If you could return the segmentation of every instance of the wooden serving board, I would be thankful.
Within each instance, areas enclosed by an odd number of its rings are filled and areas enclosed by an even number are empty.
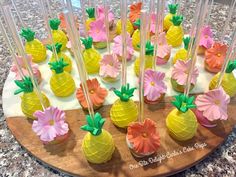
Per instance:
[[[97,165],[88,163],[82,154],[81,147],[82,140],[86,132],[80,130],[80,126],[85,125],[85,113],[81,110],[72,110],[66,111],[66,119],[69,124],[70,130],[69,138],[63,143],[55,145],[43,145],[31,128],[32,123],[23,117],[11,117],[7,118],[7,123],[9,128],[16,139],[27,151],[41,161],[53,168],[75,176],[90,176],[94,177],[115,176],[127,176],[125,177],[133,176],[137,177],[152,176],[167,176],[184,170],[194,165],[205,158],[221,144],[222,144],[227,137],[231,132],[236,121],[233,117],[236,112],[236,99],[233,98],[228,108],[229,118],[227,121],[222,121],[218,123],[217,127],[208,129],[199,125],[196,136],[192,140],[185,142],[179,142],[172,139],[168,133],[165,124],[166,117],[173,108],[170,102],[172,98],[168,97],[163,102],[156,106],[145,105],[145,116],[156,121],[157,123],[161,139],[161,146],[156,154],[149,157],[138,159],[132,156],[126,144],[125,138],[126,134],[126,130],[115,127],[111,122],[109,116],[109,111],[111,106],[105,106],[98,110],[106,119],[106,122],[104,128],[111,133],[115,141],[116,149],[111,160],[104,164]]]

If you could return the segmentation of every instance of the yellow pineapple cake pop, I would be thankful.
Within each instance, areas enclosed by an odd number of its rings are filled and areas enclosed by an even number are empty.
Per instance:
[[[90,24],[95,21],[95,8],[91,7],[87,8],[86,7],[86,12],[88,16],[88,18],[85,23],[86,23],[85,27],[86,25],[86,31],[89,31],[90,29]]]
[[[82,130],[88,131],[88,132],[84,137],[82,143],[82,150],[85,157],[90,163],[101,164],[101,163],[105,163],[110,160],[115,149],[115,145],[111,135],[109,132],[103,129],[102,128],[105,122],[105,120],[99,113],[95,113],[93,120],[90,115],[87,115],[86,118],[87,124],[81,127]]]
[[[66,48],[66,47],[68,40],[66,35],[63,31],[59,29],[59,26],[61,22],[58,18],[54,18],[54,19],[49,20],[50,28],[51,26],[52,32],[53,42],[56,43],[61,43],[62,45],[61,50],[65,50]]]
[[[56,71],[52,73],[52,77],[50,79],[50,87],[54,94],[59,97],[65,97],[69,96],[74,93],[75,89],[75,83],[72,77],[69,73],[64,71],[64,67],[68,65],[69,64],[65,63],[63,58],[61,58],[57,61],[49,63],[50,67],[50,69]]]
[[[154,46],[150,43],[152,42],[148,41],[146,42],[145,57],[145,70],[147,69],[151,69],[153,66],[153,60]],[[134,67],[134,71],[137,76],[139,76],[140,66],[140,59],[139,57],[135,60]]]
[[[100,66],[99,61],[100,63],[101,57],[101,56],[99,52],[93,48],[92,47],[93,42],[93,38],[89,36],[88,38],[83,38],[81,39],[84,46],[85,46],[85,50],[83,50],[83,53],[82,53],[86,70],[88,73],[89,74],[95,74],[99,72]]]
[[[20,93],[23,92],[23,94],[21,97],[21,109],[25,116],[31,119],[35,119],[37,118],[32,115],[36,112],[34,111],[43,110],[40,100],[38,97],[38,96],[34,90],[32,81],[31,81],[30,77],[25,77],[21,80],[23,81],[15,80],[15,84],[20,88],[14,92],[15,95]],[[46,107],[50,106],[50,104],[48,98],[42,93],[41,92],[42,96],[43,100],[42,100],[45,104]]]
[[[137,28],[134,32],[132,36],[132,44],[135,50],[139,51],[141,49],[139,48],[140,42],[140,19],[136,20],[134,23],[134,25],[138,27]]]
[[[32,55],[32,61],[36,63],[42,62],[46,60],[46,49],[44,45],[37,39],[35,39],[35,32],[33,31],[29,28],[22,28],[20,34],[21,36],[25,38],[26,42],[25,45],[25,49],[26,53]]]
[[[183,20],[183,16],[179,15],[181,16],[174,15],[176,16],[173,16],[171,20],[173,23],[167,32],[166,36],[167,42],[167,43],[173,47],[178,47],[182,44],[182,40],[184,36],[184,32],[182,27],[181,24]]]
[[[110,112],[110,116],[113,123],[117,126],[121,128],[125,128],[132,122],[136,121],[138,116],[138,109],[136,103],[131,99],[130,99],[133,95],[133,93],[136,88],[129,88],[129,84],[128,84],[121,86],[121,91],[117,90],[114,90],[114,93],[120,98],[116,100],[112,106]]]
[[[166,119],[166,125],[170,136],[176,140],[181,141],[186,141],[193,138],[195,136],[198,125],[198,123],[195,115],[190,109],[190,108],[194,108],[197,106],[192,102],[194,101],[194,97],[189,97],[182,94],[175,96],[176,100],[172,102],[172,103],[176,108],[171,111],[168,115]]]
[[[65,68],[64,66],[64,71],[66,71],[70,73],[72,69],[72,62],[70,58],[62,51],[61,50],[62,44],[60,43],[56,43],[55,46],[58,58],[63,58],[64,60],[68,65]],[[50,57],[50,62],[55,62],[56,60],[56,58],[54,54],[53,53],[51,59]],[[47,47],[46,45],[47,49],[53,52],[53,50],[52,45],[47,45]]]
[[[179,5],[177,4],[168,4],[168,8],[169,12],[164,18],[164,24],[163,26],[165,31],[168,31],[169,29],[173,24],[171,20],[174,15],[176,15],[177,10]]]
[[[188,50],[190,39],[190,37],[185,37],[183,38],[184,48],[182,48],[178,50],[173,58],[172,63],[175,64],[177,60],[182,60],[186,61],[187,60]]]
[[[227,66],[226,70],[223,76],[222,83],[221,85],[226,93],[231,97],[235,96],[236,92],[236,78],[233,72],[235,70],[236,66],[236,60],[232,61],[229,61],[228,65]],[[210,82],[209,87],[210,90],[212,90],[216,88],[217,82],[219,78],[220,73],[217,73],[212,79]]]
[[[132,24],[128,18],[127,20],[127,25],[126,23],[127,28],[126,26],[127,30],[127,31],[130,35],[130,37],[133,33],[134,32],[134,28]],[[119,19],[116,24],[116,32],[119,36],[120,35],[122,30],[121,23],[121,19]]]

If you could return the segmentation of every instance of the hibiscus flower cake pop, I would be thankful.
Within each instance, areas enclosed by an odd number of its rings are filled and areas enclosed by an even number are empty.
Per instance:
[[[86,81],[87,83],[88,88],[89,92],[90,95],[89,95],[93,105],[93,109],[95,110],[101,107],[103,104],[108,93],[108,91],[104,88],[101,87],[97,79],[95,78],[90,80],[90,79]],[[79,86],[81,87],[77,89],[76,96],[79,102],[83,109],[87,110],[88,108],[87,101],[86,101],[82,87],[82,85]]]
[[[60,143],[65,140],[68,136],[69,129],[68,125],[65,121],[65,112],[55,107],[50,106],[43,111],[36,111],[34,114],[35,117],[37,117],[37,120],[34,120],[32,126],[33,131],[39,136],[41,141],[45,144],[56,144]]]
[[[205,54],[206,49],[207,49],[211,48],[214,42],[213,38],[213,34],[211,30],[210,26],[205,26],[202,30],[201,32],[200,41],[198,49],[198,54]]]
[[[96,10],[97,10],[97,19],[100,19],[104,21],[105,19],[105,11],[104,6],[100,5],[99,5]],[[110,11],[108,12],[108,16],[109,26],[110,28],[113,27],[115,18],[114,13],[113,15],[112,11]]]
[[[141,14],[142,2],[137,2],[139,3],[135,3],[130,6],[130,10],[129,17],[130,21],[133,23],[138,19],[139,19]]]
[[[188,74],[191,62],[190,61],[190,60],[185,61],[179,60],[178,59],[176,63],[173,67],[173,69],[171,75],[171,82],[173,89],[179,92],[184,92],[185,86],[187,79]],[[191,86],[190,90],[194,89],[193,88],[196,83],[198,75],[199,75],[199,71],[196,66],[195,66],[193,70],[191,81]]]
[[[212,47],[206,50],[205,55],[205,69],[210,72],[215,73],[219,72],[220,71],[223,64],[224,60],[226,56],[227,49],[227,45],[217,42],[215,42]]]
[[[204,94],[200,95],[197,96],[195,103],[197,107],[195,113],[200,124],[206,127],[213,127],[217,125],[215,121],[220,120],[227,120],[228,116],[227,111],[227,107],[230,101],[230,98],[223,89],[221,86],[219,89],[215,89],[208,91]]]
[[[113,53],[116,54],[116,55],[118,58],[120,62],[122,59],[122,37],[120,34],[118,37],[117,35],[114,39]],[[133,56],[134,50],[132,44],[132,40],[129,34],[127,32],[127,38],[126,36],[127,44],[127,60],[131,60],[132,56]]]
[[[103,20],[101,19],[97,19],[97,20],[91,23],[90,25],[89,36],[91,36],[93,39],[93,43],[95,48],[100,49],[106,48],[107,44],[106,39],[107,41],[106,30],[105,25]]]
[[[149,69],[145,71],[144,80],[144,101],[149,104],[155,104],[161,101],[166,93],[167,87],[164,82],[165,73],[160,72],[158,71],[154,71],[150,69]]]

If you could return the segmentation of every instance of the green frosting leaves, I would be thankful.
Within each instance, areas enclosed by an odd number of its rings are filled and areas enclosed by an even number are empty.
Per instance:
[[[120,100],[125,102],[129,101],[129,100],[133,95],[134,90],[137,88],[133,87],[135,88],[129,88],[129,83],[125,85],[124,84],[121,88],[121,91],[117,90],[114,90],[114,92],[120,99]]]
[[[140,29],[141,21],[142,20],[138,19],[134,22],[134,26],[138,27],[138,29]]]
[[[47,63],[50,65],[50,69],[55,71],[56,73],[57,74],[62,73],[64,71],[64,67],[69,65],[67,64],[69,63],[64,62],[64,59],[62,58],[61,57],[58,61],[52,62]]]
[[[175,15],[178,8],[179,4],[168,4],[169,13],[173,14],[174,15]]]
[[[86,7],[86,11],[90,19],[91,18],[95,18],[95,8],[91,7],[87,8]]]
[[[17,80],[13,81],[15,82],[15,84],[20,88],[14,92],[14,95],[16,95],[22,92],[27,93],[33,92],[33,84],[30,77],[26,76],[22,79],[22,81]]]
[[[86,116],[86,118],[87,124],[82,126],[81,129],[87,131],[91,133],[92,135],[97,136],[102,133],[102,128],[105,122],[105,119],[101,117],[103,116],[99,115],[101,114],[97,112],[94,116],[94,119],[91,119],[93,118],[89,115]]]
[[[184,95],[184,94],[180,94],[176,96],[175,97],[176,100],[172,101],[171,103],[180,111],[184,113],[188,111],[188,109],[192,108],[196,108],[196,106],[193,102],[194,100],[194,96],[190,97]]]
[[[56,43],[55,46],[57,54],[58,53],[62,52],[61,51],[62,43]],[[51,45],[47,44],[46,47],[47,49],[53,52],[53,44]]]
[[[148,42],[147,40],[145,48],[145,55],[152,55],[153,56],[154,51],[154,47],[149,40]]]
[[[27,42],[33,41],[34,40],[35,32],[33,31],[29,28],[22,28],[20,32],[20,35],[24,38],[25,38]]]
[[[93,38],[89,36],[88,38],[81,38],[81,40],[83,44],[85,47],[85,49],[89,49],[92,48],[93,40]]]
[[[61,20],[57,18],[53,18],[55,19],[50,19],[49,22],[50,26],[52,30],[58,30],[59,26],[61,22]]]
[[[189,44],[191,39],[188,35],[188,37],[184,37],[183,39],[184,47],[187,51],[189,47]]]
[[[231,73],[235,68],[236,70],[236,60],[232,61],[230,60],[228,64],[225,72],[227,73]]]
[[[171,20],[173,22],[174,26],[180,26],[183,20],[183,16],[181,15],[174,15]]]

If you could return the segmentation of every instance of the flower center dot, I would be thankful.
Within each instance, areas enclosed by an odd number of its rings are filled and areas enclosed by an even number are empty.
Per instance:
[[[54,120],[50,120],[49,123],[51,126],[54,125]]]
[[[220,105],[220,100],[215,100],[215,102],[213,102],[217,105]]]
[[[94,92],[94,90],[90,90],[90,93],[93,94]]]
[[[143,132],[145,133],[142,133],[142,135],[145,139],[147,137],[147,133]]]
[[[220,57],[221,55],[222,54],[218,53],[217,56]]]
[[[150,83],[152,87],[153,85],[154,87],[155,83],[153,81]]]
[[[206,38],[208,38],[208,35],[203,36]]]

